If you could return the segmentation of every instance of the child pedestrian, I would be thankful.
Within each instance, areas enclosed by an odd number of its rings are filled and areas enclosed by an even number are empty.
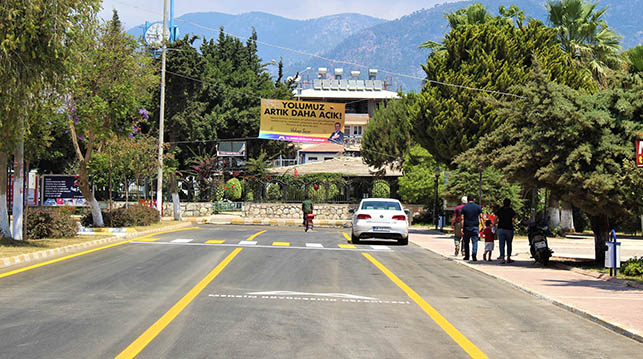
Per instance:
[[[484,235],[485,241],[485,250],[483,256],[483,260],[492,261],[491,257],[494,247],[494,242],[496,233],[495,229],[492,225],[492,220],[486,220],[485,223]]]

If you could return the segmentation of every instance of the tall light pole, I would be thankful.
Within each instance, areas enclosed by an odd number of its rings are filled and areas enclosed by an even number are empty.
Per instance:
[[[438,209],[438,182],[440,174],[440,168],[436,165],[435,172],[434,189],[435,193],[434,204],[434,216],[435,228],[437,231],[438,227],[437,213]]]
[[[162,195],[163,177],[163,155],[164,133],[164,118],[165,96],[165,81],[166,63],[167,41],[167,18],[166,20],[167,12],[167,0],[164,0],[163,21],[162,50],[162,63],[161,76],[160,99],[159,131],[158,163],[157,194],[157,209],[162,216],[163,210],[163,199]]]

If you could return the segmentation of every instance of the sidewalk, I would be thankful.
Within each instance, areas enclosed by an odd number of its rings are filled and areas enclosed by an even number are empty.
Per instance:
[[[542,298],[558,306],[585,317],[608,328],[643,343],[643,289],[629,286],[625,281],[606,278],[597,278],[581,271],[574,271],[561,267],[542,267],[530,258],[527,247],[520,239],[514,241],[514,254],[512,258],[515,262],[511,264],[502,264],[496,259],[499,253],[497,242],[493,254],[494,262],[482,262],[483,242],[478,243],[478,262],[463,261],[461,256],[455,257],[452,235],[429,230],[411,229],[410,242],[507,283],[522,290]],[[638,256],[643,255],[643,241],[628,244],[628,249]],[[566,240],[554,240],[549,244],[555,252],[554,256],[559,255],[557,245],[567,248]],[[560,249],[568,258],[584,257],[584,250],[579,257],[571,248]],[[581,248],[587,245],[583,242]]]

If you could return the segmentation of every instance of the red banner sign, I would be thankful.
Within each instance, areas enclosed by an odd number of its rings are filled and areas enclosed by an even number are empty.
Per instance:
[[[637,139],[635,143],[636,149],[635,147],[636,159],[636,164],[638,168],[643,168],[643,140],[641,139]]]

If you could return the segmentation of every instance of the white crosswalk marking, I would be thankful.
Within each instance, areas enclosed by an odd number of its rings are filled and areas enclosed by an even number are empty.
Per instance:
[[[180,238],[178,239],[173,240],[170,242],[175,243],[188,243],[194,240],[192,239],[182,239]]]
[[[371,245],[371,248],[375,249],[384,250],[389,250],[391,249],[387,246],[383,245]]]
[[[306,243],[306,247],[317,248],[323,248],[323,245],[319,243]]]
[[[239,242],[239,245],[257,245],[257,242],[255,241],[248,241],[244,240]]]

